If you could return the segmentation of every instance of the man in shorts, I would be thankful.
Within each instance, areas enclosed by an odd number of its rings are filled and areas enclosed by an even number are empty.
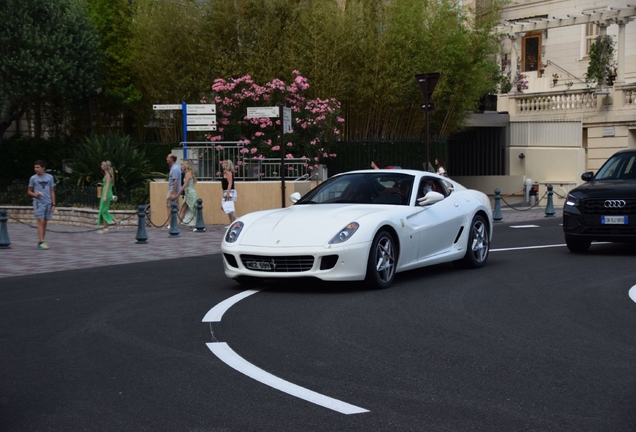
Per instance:
[[[35,173],[30,179],[27,194],[33,198],[34,214],[36,220],[39,239],[38,249],[43,250],[48,250],[49,246],[44,242],[46,231],[47,221],[51,218],[56,206],[55,202],[54,181],[53,177],[49,174],[45,172],[46,164],[43,160],[39,160],[34,163],[34,169]]]
[[[179,194],[178,193],[181,187],[181,169],[177,161],[177,156],[173,154],[169,154],[166,159],[170,169],[168,181],[169,186],[168,193],[166,199],[167,209],[168,223],[167,227],[170,228],[169,224],[171,213],[171,203],[176,201],[178,209]]]

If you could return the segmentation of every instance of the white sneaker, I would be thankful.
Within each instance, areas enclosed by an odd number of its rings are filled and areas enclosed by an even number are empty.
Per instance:
[[[108,228],[104,228],[99,230],[98,229],[97,234],[104,234],[108,232]]]

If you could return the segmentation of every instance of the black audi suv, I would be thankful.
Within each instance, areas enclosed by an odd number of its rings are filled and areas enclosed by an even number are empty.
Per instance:
[[[595,176],[593,172],[585,172],[580,178],[586,182],[569,192],[563,211],[563,229],[566,243],[569,250],[578,253],[587,252],[592,241],[621,242],[636,242],[636,150],[624,150],[616,153],[605,162]]]

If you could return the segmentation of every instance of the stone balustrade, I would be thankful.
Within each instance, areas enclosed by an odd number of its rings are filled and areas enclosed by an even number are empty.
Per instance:
[[[569,93],[524,96],[517,96],[515,99],[517,112],[538,111],[578,111],[596,109],[597,105],[597,96],[591,92],[573,92]]]

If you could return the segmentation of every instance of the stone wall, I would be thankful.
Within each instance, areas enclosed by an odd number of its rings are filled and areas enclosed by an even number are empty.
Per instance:
[[[73,226],[90,227],[96,227],[97,221],[98,210],[81,208],[71,208],[61,207],[56,209],[52,216],[50,223]],[[0,206],[0,208],[7,209],[8,222],[13,223],[18,223],[20,222],[28,224],[36,225],[37,221],[34,219],[33,206]],[[114,215],[117,220],[121,220],[123,226],[138,226],[137,210],[110,210],[110,213]]]

